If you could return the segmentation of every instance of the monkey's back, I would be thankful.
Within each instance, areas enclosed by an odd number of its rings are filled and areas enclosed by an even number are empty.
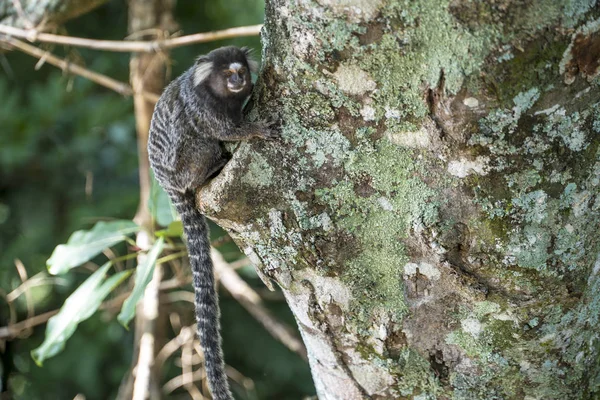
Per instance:
[[[192,81],[189,70],[167,86],[157,103],[151,121],[148,144],[149,159],[156,178],[163,188],[168,191],[184,192],[188,190],[192,190],[202,185],[213,171],[214,165],[219,163],[223,158],[221,146],[219,141],[211,137],[210,130],[210,121],[206,121],[206,113],[202,107],[206,106],[193,93]]]

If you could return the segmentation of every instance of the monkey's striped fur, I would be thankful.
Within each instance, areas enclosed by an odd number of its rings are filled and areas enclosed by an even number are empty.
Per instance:
[[[222,141],[237,141],[258,137],[268,139],[278,136],[265,125],[243,122],[242,106],[252,89],[250,70],[255,70],[255,62],[249,60],[249,49],[224,46],[198,58],[195,64],[166,88],[155,107],[150,129],[148,149],[151,166],[160,185],[164,188],[181,217],[187,241],[187,245],[193,276],[197,325],[200,339],[204,352],[206,373],[214,400],[232,400],[224,369],[219,322],[219,310],[210,251],[208,229],[205,218],[198,210],[195,203],[195,191],[218,173],[228,161],[227,153],[222,149]]]

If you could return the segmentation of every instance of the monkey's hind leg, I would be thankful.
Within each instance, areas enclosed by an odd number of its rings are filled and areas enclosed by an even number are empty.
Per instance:
[[[208,182],[220,174],[221,171],[228,162],[230,160],[226,158],[221,158],[208,172],[205,184],[208,184]]]
[[[198,186],[197,190],[199,190],[203,187],[208,185],[210,181],[218,176],[222,170],[229,160],[224,158],[222,158],[212,167],[208,171],[205,176],[207,177],[202,179],[202,183]],[[203,205],[200,201],[196,201],[196,206],[202,211],[204,211]]]

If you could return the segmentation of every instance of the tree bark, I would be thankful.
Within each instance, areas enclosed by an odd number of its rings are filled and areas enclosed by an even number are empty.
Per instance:
[[[250,119],[274,118],[281,122],[281,141],[242,143],[222,173],[198,194],[199,206],[230,233],[256,265],[268,286],[274,281],[282,288],[306,344],[319,399],[590,399],[600,397],[599,326],[600,288],[599,219],[600,207],[600,96],[598,70],[600,55],[600,19],[595,0],[558,2],[550,0],[484,2],[428,0],[267,0],[262,71],[249,114]]]
[[[0,24],[12,26],[21,28],[46,30],[46,28],[59,25],[70,19],[74,18],[90,11],[106,2],[108,0],[4,0],[0,0]]]
[[[161,93],[166,81],[166,73],[168,69],[168,57],[165,52],[159,53],[140,53],[132,54],[130,62],[130,80],[134,95],[134,103],[138,151],[140,188],[140,200],[134,221],[145,228],[150,229],[152,223],[148,205],[151,187],[150,167],[147,147],[150,124],[155,104],[144,97],[141,92]],[[151,40],[162,39],[169,33],[176,30],[176,24],[173,18],[174,0],[129,0],[129,22],[128,30],[130,35],[138,36],[138,39],[145,39]],[[141,33],[143,37],[139,38]]]

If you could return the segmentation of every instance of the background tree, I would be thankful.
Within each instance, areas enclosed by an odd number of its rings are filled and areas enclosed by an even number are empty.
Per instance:
[[[256,26],[209,35],[201,41],[222,39],[219,43],[198,44],[198,36],[177,38],[179,45],[167,58],[166,49],[156,53],[155,37],[176,31],[165,17],[170,2],[152,1],[131,2],[130,13],[122,2],[112,2],[63,25],[42,23],[36,18],[44,12],[43,21],[54,21],[70,2],[37,2],[34,14],[31,1],[0,2],[0,33],[0,46],[15,51],[1,53],[0,98],[0,120],[4,125],[0,148],[0,285],[7,301],[1,310],[0,339],[2,346],[2,389],[18,399],[118,398],[131,398],[132,387],[126,385],[129,369],[139,366],[134,347],[141,342],[133,336],[146,317],[140,313],[130,334],[114,318],[133,289],[134,274],[128,284],[120,284],[100,307],[104,311],[79,324],[70,340],[51,343],[66,346],[62,352],[48,359],[56,347],[48,346],[43,324],[58,311],[67,296],[80,301],[63,304],[62,310],[96,301],[101,288],[111,289],[102,282],[90,289],[107,257],[116,265],[107,271],[105,283],[114,284],[136,266],[137,244],[121,241],[76,269],[54,277],[46,274],[46,263],[57,243],[65,243],[75,229],[85,229],[87,240],[107,233],[115,220],[130,220],[136,211],[147,214],[146,199],[140,199],[138,175],[148,171],[138,170],[135,125],[147,124],[148,112],[143,113],[143,99],[157,99],[164,70],[171,77],[182,72],[196,56],[224,44],[259,46],[258,38],[234,38],[241,35],[257,35]],[[245,399],[280,398],[296,399],[313,392],[308,368],[302,359],[303,347],[284,323],[291,319],[280,295],[259,297],[256,291],[261,285],[246,259],[230,265],[221,259],[223,281],[230,291],[222,293],[225,342],[229,342],[227,362],[237,397]],[[193,316],[189,275],[177,237],[180,231],[175,222],[166,237],[168,254],[161,258],[164,276],[157,293],[161,318],[153,327],[156,382],[161,388],[150,388],[152,396],[201,398],[206,392],[193,333]],[[181,4],[173,10],[179,27],[187,33],[246,25],[262,22],[264,4],[243,2],[245,11],[242,15],[227,7],[239,3],[228,1],[227,6],[218,2]],[[118,42],[116,51],[133,44],[145,45],[129,67],[129,53],[96,52],[97,39],[121,40],[130,33],[135,41]],[[155,190],[150,189],[151,217],[167,225],[173,220],[168,204]],[[215,244],[229,262],[240,258],[239,252],[225,237],[223,231],[214,229]],[[79,73],[126,96],[138,94],[141,112],[134,113],[131,100],[75,76]],[[26,28],[24,39],[43,42],[38,46],[18,41],[14,28]],[[34,349],[38,360],[44,359],[43,369],[35,366],[29,352]],[[10,14],[29,17],[27,22],[3,19]],[[74,47],[80,38],[90,38],[83,47]],[[130,222],[124,221],[128,231],[140,229]],[[77,298],[77,288],[86,289],[83,297]],[[157,76],[150,74],[147,65],[157,69]],[[138,272],[150,266],[140,261]],[[11,12],[17,4],[23,13]],[[146,57],[153,63],[135,62]],[[29,56],[43,57],[45,64]],[[135,218],[141,225],[151,221]],[[62,75],[50,63],[63,69]],[[44,198],[42,206],[35,201]]]

